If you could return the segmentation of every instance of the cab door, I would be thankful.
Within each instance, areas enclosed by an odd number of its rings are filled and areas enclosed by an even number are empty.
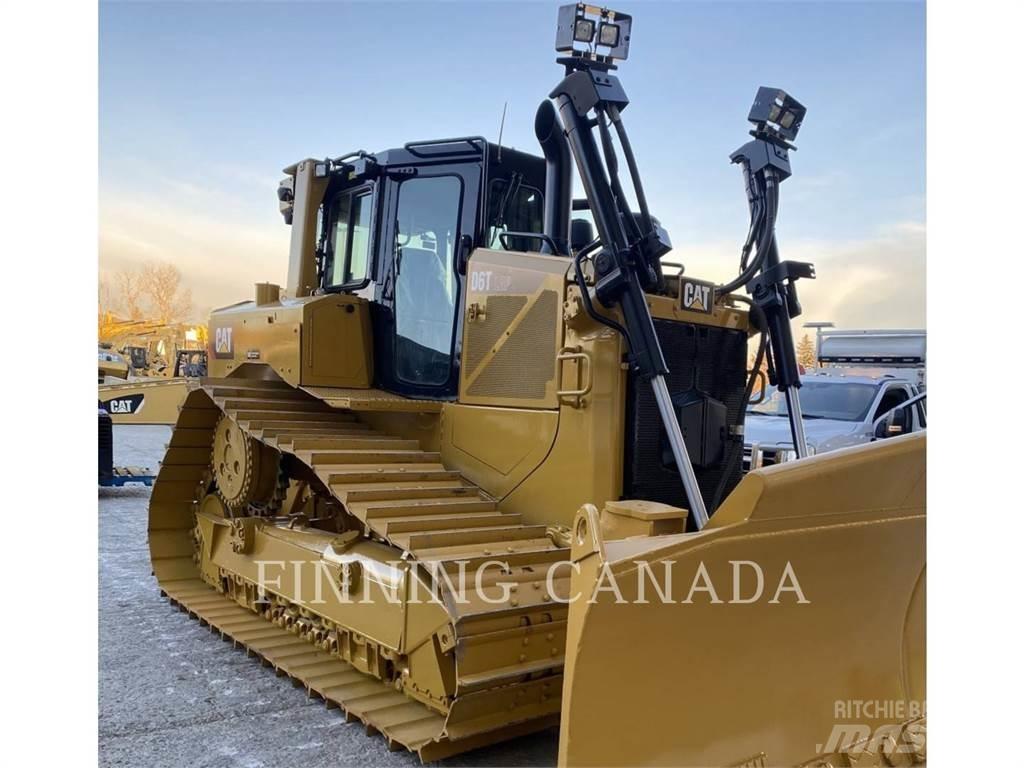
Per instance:
[[[458,341],[460,337],[464,277],[457,268],[461,254],[471,247],[478,230],[478,207],[481,172],[479,163],[452,163],[398,169],[388,174],[386,207],[388,214],[381,241],[382,291],[375,308],[375,331],[379,386],[410,397],[451,398],[457,393],[458,371]]]

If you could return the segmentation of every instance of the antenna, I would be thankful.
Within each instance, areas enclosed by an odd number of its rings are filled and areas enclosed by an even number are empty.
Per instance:
[[[497,162],[501,163],[501,150],[502,148],[501,143],[508,102],[505,100],[500,123],[497,144],[498,144],[497,153]]]

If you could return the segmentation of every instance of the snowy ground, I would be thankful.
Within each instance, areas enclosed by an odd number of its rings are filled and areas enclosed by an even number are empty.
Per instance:
[[[105,766],[282,767],[419,765],[418,757],[408,752],[389,752],[381,736],[367,736],[359,723],[346,723],[338,710],[328,710],[320,701],[308,699],[304,691],[260,665],[161,599],[149,567],[146,543],[146,518],[149,489],[141,486],[99,490],[99,763]],[[557,751],[557,731],[552,730],[443,761],[448,766],[500,766],[554,765]],[[120,426],[114,428],[114,464],[157,467],[170,432],[166,427]]]

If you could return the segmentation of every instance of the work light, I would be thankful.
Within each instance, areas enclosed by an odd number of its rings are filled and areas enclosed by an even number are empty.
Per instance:
[[[594,21],[584,18],[576,18],[574,24],[573,41],[590,44],[594,38],[595,25]]]
[[[582,3],[560,6],[555,50],[573,57],[607,62],[611,60],[623,60],[627,58],[630,36],[631,16],[608,9]]]
[[[619,25],[607,23],[601,23],[599,31],[598,42],[601,45],[615,48],[618,44],[620,30]]]
[[[777,88],[760,87],[747,119],[757,126],[757,130],[776,135],[787,141],[795,140],[806,113],[806,108],[787,93]]]

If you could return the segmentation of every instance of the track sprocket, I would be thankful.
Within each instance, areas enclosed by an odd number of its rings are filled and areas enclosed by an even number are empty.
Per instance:
[[[265,504],[272,503],[279,477],[280,455],[278,451],[254,439],[243,430],[229,416],[223,415],[217,424],[214,435],[212,463],[213,474],[219,494],[229,509],[235,511],[240,510],[251,504]]]

